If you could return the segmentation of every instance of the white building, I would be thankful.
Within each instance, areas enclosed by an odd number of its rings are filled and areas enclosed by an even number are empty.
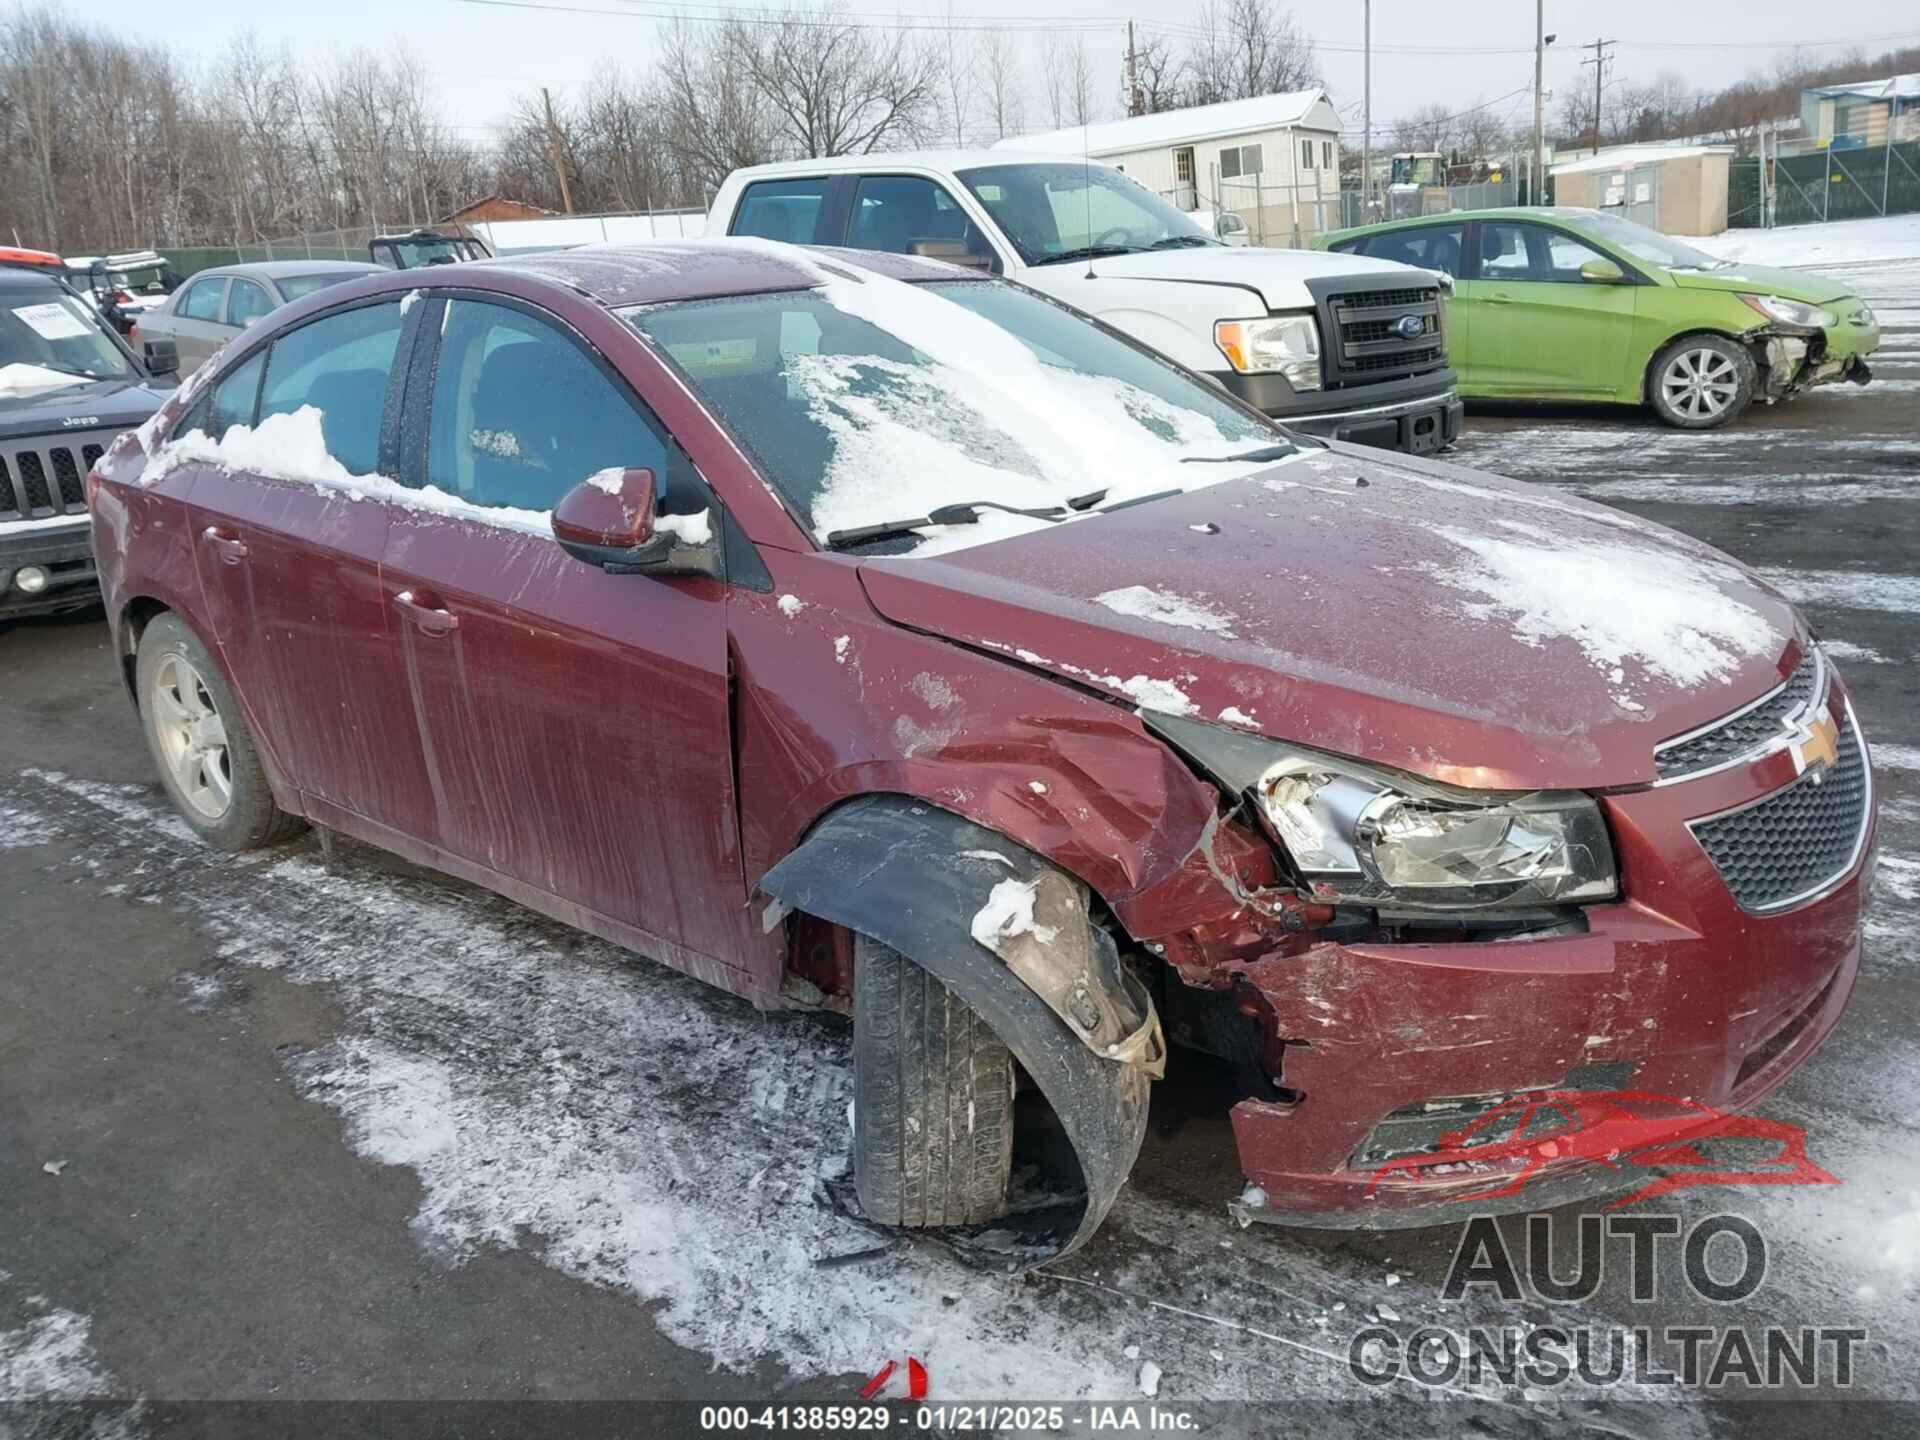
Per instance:
[[[1121,169],[1139,183],[1188,210],[1231,209],[1243,216],[1257,244],[1306,244],[1317,230],[1338,227],[1340,120],[1326,92],[1318,89],[1255,97],[1000,140],[994,148],[1088,155]]]

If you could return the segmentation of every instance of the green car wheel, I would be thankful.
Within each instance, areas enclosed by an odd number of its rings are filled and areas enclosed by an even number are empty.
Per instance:
[[[1649,371],[1648,398],[1659,417],[1668,424],[1683,429],[1710,429],[1728,423],[1749,408],[1757,383],[1757,368],[1750,352],[1738,342],[1718,335],[1698,334],[1678,338],[1656,356]]]

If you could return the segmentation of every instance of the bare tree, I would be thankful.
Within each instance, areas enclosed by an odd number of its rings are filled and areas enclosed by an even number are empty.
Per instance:
[[[1135,77],[1140,93],[1144,113],[1156,113],[1179,108],[1189,103],[1187,92],[1188,65],[1185,59],[1176,53],[1170,40],[1162,35],[1146,35],[1135,46]]]
[[[703,28],[678,19],[667,30],[659,71],[664,100],[667,132],[683,177],[703,195],[710,195],[733,169],[774,159],[778,152],[780,120],[755,80],[748,51],[737,26]]]
[[[753,82],[777,118],[783,139],[796,154],[811,157],[866,153],[888,142],[913,141],[928,133],[937,113],[941,64],[938,53],[902,27],[886,33],[845,19],[837,9],[788,9],[754,21],[738,21],[730,28]]]
[[[1273,0],[1207,0],[1197,19],[1199,33],[1191,45],[1187,61],[1189,74],[1188,103],[1203,104],[1318,87],[1322,81],[1312,41],[1289,11],[1275,7]]]
[[[948,0],[943,12],[946,23],[939,45],[942,121],[956,148],[966,144],[970,118],[978,88],[979,58],[973,38],[960,27],[952,0]]]
[[[981,32],[975,59],[987,121],[996,141],[1019,131],[1023,127],[1025,93],[1016,52],[1005,31],[993,29]]]

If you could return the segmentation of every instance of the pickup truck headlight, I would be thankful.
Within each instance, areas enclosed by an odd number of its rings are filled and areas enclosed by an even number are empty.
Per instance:
[[[1805,328],[1826,328],[1838,324],[1838,316],[1825,308],[1772,295],[1740,293],[1739,298],[1751,308],[1778,322]]]
[[[1412,775],[1193,722],[1148,714],[1145,722],[1229,789],[1249,800],[1319,901],[1396,910],[1461,911],[1586,903],[1611,899],[1618,894],[1616,867],[1604,821],[1594,798],[1579,792],[1476,792],[1443,785]]]
[[[1220,321],[1215,327],[1216,344],[1238,374],[1281,374],[1295,390],[1311,390],[1321,388],[1319,335],[1312,315],[1291,315],[1258,320]]]

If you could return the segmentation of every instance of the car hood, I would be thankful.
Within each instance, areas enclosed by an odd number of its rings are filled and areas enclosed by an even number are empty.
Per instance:
[[[133,427],[143,422],[164,404],[170,393],[138,380],[87,382],[55,390],[34,391],[12,396],[0,394],[0,439],[14,439],[61,432]]]
[[[1794,270],[1737,262],[1728,267],[1709,271],[1671,270],[1667,272],[1679,288],[1776,295],[1805,303],[1827,305],[1851,296],[1856,292],[1844,282],[1809,271]]]
[[[1468,786],[1493,789],[1600,788],[1652,782],[1654,745],[1730,712],[1780,683],[1809,641],[1791,605],[1737,563],[1689,538],[1560,492],[1445,465],[1339,445],[1293,457],[1255,475],[930,558],[888,557],[864,561],[859,572],[873,605],[891,621],[1001,655],[1146,708],[1232,726]]]
[[[1387,277],[1396,284],[1433,284],[1434,273],[1394,262],[1325,252],[1223,245],[1145,252],[1096,259],[1091,266],[1096,276],[1238,286],[1259,293],[1269,309],[1298,307],[1305,280],[1351,276]]]

